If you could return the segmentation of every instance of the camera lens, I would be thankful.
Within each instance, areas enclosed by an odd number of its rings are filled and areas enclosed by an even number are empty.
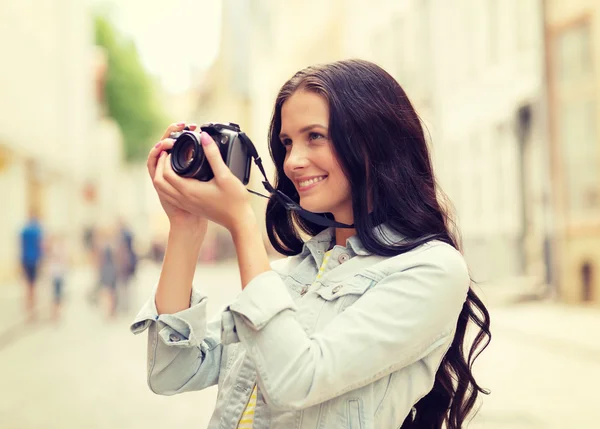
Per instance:
[[[185,131],[177,138],[173,146],[171,154],[171,165],[175,173],[183,177],[195,178],[202,181],[207,181],[211,179],[213,175],[210,166],[206,160],[202,147],[199,141],[199,135],[190,131]]]
[[[181,164],[188,166],[192,163],[195,157],[195,153],[194,148],[192,143],[186,142],[184,148],[182,148],[183,158]]]

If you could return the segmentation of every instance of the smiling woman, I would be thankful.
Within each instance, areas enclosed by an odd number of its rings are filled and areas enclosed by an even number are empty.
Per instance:
[[[219,394],[209,428],[297,429],[344,428],[461,429],[482,390],[471,373],[473,362],[490,340],[489,312],[471,288],[469,275],[450,216],[440,199],[421,122],[401,86],[381,68],[367,61],[349,60],[303,69],[283,85],[276,100],[269,135],[269,146],[276,169],[275,188],[308,211],[324,213],[339,224],[326,228],[286,206],[285,200],[272,198],[267,205],[267,229],[272,246],[288,257],[269,264],[259,228],[249,203],[247,190],[228,168],[211,138],[203,132],[202,145],[215,177],[208,182],[179,177],[171,169],[166,151],[174,145],[169,133],[182,130],[186,123],[172,124],[148,156],[148,170],[171,225],[168,245],[156,293],[141,310],[131,328],[137,334],[148,328],[148,383],[154,392],[167,395],[219,385]],[[229,229],[237,252],[242,291],[213,321],[206,322],[207,297],[191,288],[199,252],[209,220]],[[465,336],[469,326],[475,336]]]

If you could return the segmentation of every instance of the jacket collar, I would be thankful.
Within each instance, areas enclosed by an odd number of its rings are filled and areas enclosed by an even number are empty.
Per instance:
[[[325,229],[304,243],[301,254],[305,256],[310,253],[317,260],[321,260],[318,256],[326,252],[330,247],[335,238],[335,228],[331,227]],[[374,234],[383,242],[389,244],[396,244],[403,240],[405,237],[394,230],[386,223],[373,228]],[[356,255],[365,256],[372,254],[366,250],[358,235],[353,235],[347,239],[346,248]]]

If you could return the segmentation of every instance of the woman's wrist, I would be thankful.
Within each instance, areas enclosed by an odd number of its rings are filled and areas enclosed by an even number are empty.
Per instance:
[[[256,276],[270,270],[270,266],[268,256],[265,249],[259,225],[253,213],[240,219],[230,230],[238,260],[238,264],[240,271],[241,285],[243,290]]]
[[[230,231],[234,244],[239,241],[242,240],[249,235],[255,234],[259,230],[259,226],[254,212],[250,208],[244,216],[239,218],[233,225],[230,229]]]
[[[179,222],[175,221],[170,223],[169,238],[173,238],[184,237],[188,240],[195,241],[202,241],[205,235],[207,229],[207,225],[208,221],[202,218],[197,220],[191,221]]]

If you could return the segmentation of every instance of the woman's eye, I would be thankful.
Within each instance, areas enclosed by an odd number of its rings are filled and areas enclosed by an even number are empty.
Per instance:
[[[292,142],[291,139],[283,139],[281,142],[283,146],[287,148],[287,147],[291,146]]]
[[[314,140],[324,138],[324,136],[322,134],[314,132],[311,132],[309,135],[309,140]]]

